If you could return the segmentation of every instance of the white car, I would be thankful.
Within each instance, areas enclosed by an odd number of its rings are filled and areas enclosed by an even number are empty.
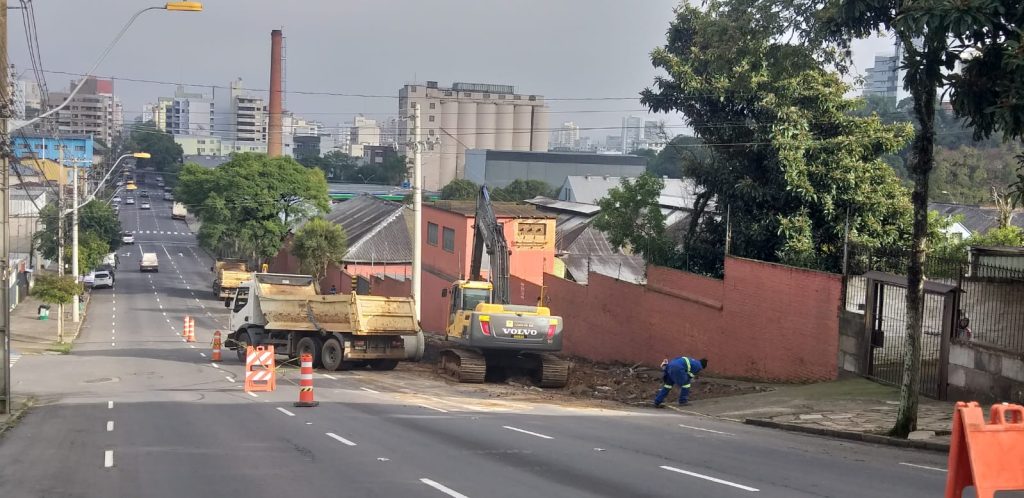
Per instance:
[[[124,232],[122,236],[122,243],[125,244],[133,244],[135,243],[134,234],[131,232]]]
[[[118,203],[122,202],[122,198],[120,196],[116,195],[111,199],[113,203]]]
[[[92,288],[94,289],[104,287],[109,288],[113,288],[114,282],[113,277],[110,272],[104,271],[98,271],[93,274]]]
[[[86,288],[90,288],[93,287],[95,279],[95,274],[91,272],[88,274],[80,277],[81,281]]]
[[[125,204],[132,205],[136,204],[135,203],[135,198],[133,197],[129,197],[125,199]]]
[[[140,209],[142,209],[146,210],[151,209],[151,206],[149,202],[144,202],[140,204]]]

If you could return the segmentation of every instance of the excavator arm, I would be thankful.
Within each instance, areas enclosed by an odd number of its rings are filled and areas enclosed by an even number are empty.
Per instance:
[[[492,206],[489,193],[486,186],[482,186],[477,200],[474,227],[473,252],[471,262],[471,280],[482,281],[481,268],[485,246],[490,265],[489,273],[493,288],[492,302],[496,304],[509,304],[509,250],[507,241],[504,235],[503,226],[498,221]]]

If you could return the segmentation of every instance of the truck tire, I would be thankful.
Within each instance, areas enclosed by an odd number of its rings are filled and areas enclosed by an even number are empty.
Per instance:
[[[339,340],[335,338],[328,338],[323,344],[322,349],[321,360],[325,369],[332,371],[339,370],[343,362],[344,351]]]
[[[296,357],[301,359],[302,355],[307,354],[311,355],[313,359],[313,367],[318,368],[322,367],[321,354],[323,346],[323,342],[319,337],[307,335],[299,340],[296,346]]]
[[[387,371],[392,370],[396,368],[398,364],[398,360],[386,359],[378,359],[376,360],[371,360],[369,363],[371,369],[378,371]]]
[[[236,341],[237,345],[236,350],[237,356],[239,360],[243,365],[246,363],[247,347],[252,344],[252,340],[248,331],[241,331],[236,336]]]

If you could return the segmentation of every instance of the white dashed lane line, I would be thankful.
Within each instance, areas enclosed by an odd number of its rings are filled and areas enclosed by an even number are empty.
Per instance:
[[[934,467],[902,462],[898,464],[910,467],[918,468],[935,471],[940,472],[947,472],[947,470],[945,469]]]
[[[114,423],[113,421],[107,421],[106,426],[107,433],[113,431]]]
[[[732,482],[710,476],[668,466],[660,466],[660,468],[669,471],[702,479],[724,485],[729,486],[747,491],[758,492],[759,489]]]
[[[324,434],[348,446],[357,446],[357,444],[347,439],[330,432]]]
[[[723,435],[729,435],[731,436],[735,434],[720,431],[703,428],[686,425],[682,424],[678,424],[680,427],[699,431],[713,433]]]
[[[432,480],[427,478],[421,478],[420,481],[425,484],[445,494],[454,498],[468,498],[467,496],[456,491]]]
[[[503,428],[521,433],[530,435],[544,439],[548,439],[549,440],[554,439],[553,437],[538,433],[510,426],[503,426]]]
[[[107,468],[113,467],[114,462],[113,461],[113,450],[106,450],[104,454],[104,467]]]
[[[114,402],[112,401],[108,401],[108,409],[113,409],[114,405]]]
[[[296,415],[295,414],[285,409],[280,407],[276,407],[277,410],[288,416],[294,417]]]

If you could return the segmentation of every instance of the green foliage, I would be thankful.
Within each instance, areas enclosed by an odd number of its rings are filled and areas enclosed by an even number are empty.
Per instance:
[[[84,287],[75,277],[70,275],[58,276],[54,274],[37,274],[35,277],[35,282],[30,294],[36,297],[41,301],[51,304],[70,304],[74,296],[84,293]]]
[[[102,202],[93,200],[79,208],[79,268],[81,275],[91,271],[102,262],[102,257],[121,246],[122,227],[119,220],[112,208]],[[57,244],[58,222],[57,208],[55,203],[49,203],[40,210],[42,229],[35,234],[36,246],[44,258],[51,260],[57,260]],[[72,258],[72,217],[70,213],[64,216],[64,257],[66,265],[70,265]]]
[[[1011,225],[1006,227],[995,227],[982,234],[973,236],[968,239],[968,243],[972,246],[1008,246],[1019,247],[1024,246],[1024,231],[1019,227]]]
[[[681,178],[685,176],[692,176],[688,172],[696,167],[696,164],[711,161],[711,154],[700,138],[686,135],[678,135],[671,140],[653,159],[649,159],[646,170],[655,176],[673,178]]]
[[[440,196],[441,200],[475,200],[479,191],[479,186],[470,180],[462,179],[455,179],[443,187]]]
[[[597,202],[601,210],[594,222],[595,227],[607,234],[610,243],[617,249],[626,249],[643,257],[648,264],[665,265],[672,255],[672,245],[666,233],[665,216],[660,210],[658,199],[664,186],[664,181],[660,178],[646,173],[634,179],[623,178],[619,186],[609,190],[608,195]]]
[[[495,188],[491,193],[492,199],[496,201],[511,202],[519,202],[539,196],[552,198],[556,196],[555,190],[545,182],[541,180],[528,180],[516,179],[504,188]]]
[[[311,219],[296,231],[292,243],[292,253],[299,259],[302,271],[315,276],[318,282],[326,275],[330,263],[341,263],[342,259],[347,251],[347,243],[346,236],[341,226],[319,217]]]
[[[189,163],[183,167],[175,191],[176,200],[185,204],[202,222],[198,237],[201,245],[222,257],[250,257],[257,260],[274,256],[280,248],[283,236],[297,221],[329,210],[326,179],[321,171],[307,168],[287,157],[270,158],[264,154],[243,153],[234,155],[230,161],[213,170]]]
[[[161,172],[169,172],[182,163],[183,151],[180,145],[175,142],[171,134],[160,131],[151,120],[133,127],[129,140],[123,145],[128,152],[146,152],[153,156],[149,159],[136,159],[136,165],[141,168],[147,168],[152,167]]]
[[[405,156],[391,156],[381,164],[360,165],[359,159],[337,151],[332,151],[322,156],[304,154],[296,158],[297,162],[307,167],[321,169],[329,181],[393,185],[398,185],[409,176],[409,170],[408,161]]]
[[[724,247],[726,208],[732,225],[732,253],[748,257],[834,270],[840,267],[845,223],[849,212],[851,239],[872,247],[900,245],[907,239],[910,209],[907,194],[881,155],[898,151],[913,133],[909,125],[887,125],[877,118],[852,115],[860,101],[844,98],[849,89],[838,74],[822,69],[817,53],[807,46],[785,43],[792,26],[777,6],[757,0],[722,0],[705,2],[704,7],[680,6],[669,30],[666,45],[651,52],[653,64],[667,73],[642,93],[642,102],[655,112],[683,112],[705,147],[672,147],[672,153],[687,157],[684,174],[696,181],[705,205],[696,210],[699,223],[691,225],[684,250]],[[703,213],[710,198],[719,206],[717,216]],[[703,255],[682,255],[688,261],[708,260]]]

